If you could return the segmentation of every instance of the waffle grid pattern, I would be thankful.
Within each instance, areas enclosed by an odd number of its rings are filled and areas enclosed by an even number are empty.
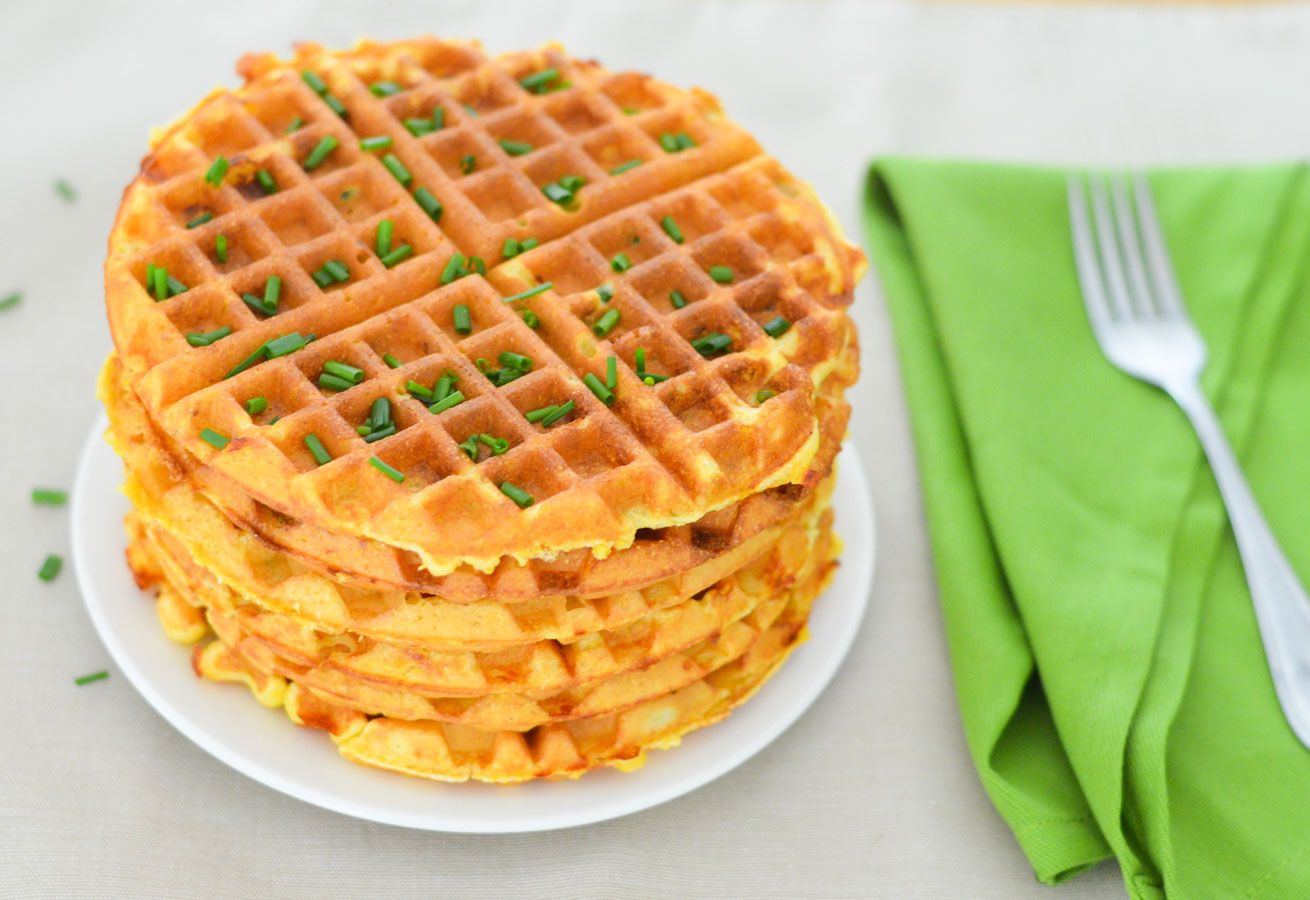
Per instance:
[[[317,73],[348,112],[343,120],[291,69],[257,57],[247,74],[269,69],[242,93],[215,95],[164,141],[142,169],[146,181],[164,179],[134,216],[167,221],[166,239],[132,253],[125,266],[140,286],[136,302],[150,305],[148,268],[161,265],[190,288],[156,305],[172,326],[153,338],[138,391],[171,433],[186,436],[200,422],[241,441],[245,454],[217,454],[191,437],[182,443],[259,499],[282,511],[340,525],[408,499],[373,536],[402,545],[446,519],[453,493],[422,490],[455,475],[488,511],[508,508],[496,486],[508,482],[526,491],[538,505],[565,493],[582,517],[611,523],[635,506],[702,511],[707,495],[756,483],[790,456],[768,441],[813,427],[811,369],[842,343],[850,279],[830,258],[838,247],[796,221],[797,184],[701,95],[673,90],[641,75],[610,74],[551,49],[488,60],[469,45],[431,41],[341,55],[304,49],[296,62]],[[436,223],[359,137],[388,135],[395,156],[444,206]],[[445,372],[456,373],[464,402],[434,417],[404,387],[411,380],[429,387]],[[317,341],[290,355],[257,363],[228,381],[224,376],[268,341],[290,333],[315,334]],[[391,400],[397,434],[369,444],[356,431],[378,396]],[[478,368],[494,368],[503,350],[531,357],[534,371],[498,389]],[[363,369],[364,383],[336,395],[315,383],[330,359]],[[574,212],[549,201],[539,188],[569,173],[587,178]],[[408,243],[415,253],[388,270],[373,251],[382,220],[394,222],[393,247]],[[619,360],[615,405],[607,408],[581,381],[589,373],[604,381],[610,355]],[[244,294],[261,295],[273,274],[282,280],[278,312],[268,317],[239,300]],[[538,95],[519,86],[520,77],[555,67],[567,89]],[[470,459],[458,446],[479,433],[508,441],[509,452]],[[526,411],[572,400],[575,412],[549,429],[526,421]],[[489,271],[441,284],[454,255],[483,258]],[[446,127],[416,138],[402,121],[442,108]],[[689,343],[712,332],[730,336],[731,349],[706,360]],[[385,484],[362,463],[372,454],[405,476],[402,484]],[[321,287],[312,275],[333,259],[347,267],[349,279]],[[504,238],[532,236],[541,246],[502,262]],[[695,147],[669,154],[656,137],[674,131],[690,134]],[[221,188],[201,177],[220,153],[232,161]],[[312,172],[302,165],[327,135],[339,143]],[[473,333],[457,334],[452,320],[456,304],[472,310]],[[184,337],[227,328],[233,333],[206,346],[191,347]],[[760,326],[781,314],[793,333],[772,339]],[[602,338],[592,329],[610,308],[620,312],[618,324]],[[367,86],[374,79],[394,80],[403,90],[378,98]],[[334,459],[321,467],[304,442],[312,434]],[[511,306],[501,299],[547,283],[553,287]],[[259,395],[269,406],[251,420],[240,404]],[[669,378],[651,387],[642,382],[638,348],[648,371]],[[731,284],[719,284],[706,273],[718,265],[732,270]],[[512,156],[498,140],[527,142],[533,151]],[[660,225],[668,215],[686,239],[678,244]],[[480,162],[469,174],[449,161],[471,155]],[[270,172],[278,190],[267,196],[256,174]],[[613,177],[607,169],[631,159],[644,163]],[[506,216],[492,210],[484,195],[515,208]],[[541,319],[535,331],[519,315],[526,309]],[[220,234],[228,243],[224,262],[215,249]],[[632,265],[622,272],[612,261],[620,254]],[[384,353],[403,362],[391,370]]]

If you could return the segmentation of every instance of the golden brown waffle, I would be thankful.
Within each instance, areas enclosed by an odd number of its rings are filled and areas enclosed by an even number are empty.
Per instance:
[[[610,598],[609,607],[617,612],[614,595],[640,590],[660,581],[679,578],[685,583],[676,590],[684,596],[713,581],[756,553],[772,532],[798,516],[797,504],[808,495],[792,486],[758,493],[688,525],[641,534],[631,546],[599,560],[586,550],[562,554],[553,560],[502,561],[490,575],[464,567],[440,578],[421,569],[411,555],[379,543],[336,536],[312,526],[290,523],[284,517],[241,496],[222,495],[214,502],[229,519],[262,539],[254,542],[216,514],[207,498],[194,489],[207,483],[204,468],[188,465],[189,456],[173,447],[150,423],[144,409],[121,381],[116,357],[111,356],[102,371],[99,392],[111,419],[109,438],[131,475],[126,489],[136,508],[191,547],[228,582],[257,597],[277,596],[277,585],[306,568],[328,575],[335,584],[324,592],[329,596],[340,586],[366,591],[397,589],[433,594],[454,603],[493,599],[500,602],[539,601],[544,595],[552,609],[561,604],[560,594],[579,600]],[[821,434],[820,458],[827,472],[845,429],[850,407],[842,401],[829,402],[827,390],[840,391],[854,373],[851,367],[829,377],[819,398]],[[404,621],[391,621],[386,634],[397,640],[418,637]],[[477,614],[466,610],[445,621],[453,623]],[[377,602],[369,600],[370,616],[376,616]],[[373,574],[364,578],[358,569],[367,567]],[[335,631],[350,625],[321,625]],[[531,615],[532,620],[542,621],[544,612]],[[704,577],[689,577],[698,568]],[[409,614],[419,612],[407,601]]]
[[[375,710],[401,716],[397,710],[411,708],[416,698],[397,696],[398,692],[436,698],[475,697],[509,692],[558,710],[563,704],[576,711],[601,702],[600,681],[642,670],[645,683],[671,683],[670,674],[686,674],[709,664],[713,653],[695,645],[712,642],[717,653],[747,633],[735,624],[753,614],[755,630],[760,629],[761,611],[788,589],[824,577],[834,554],[830,510],[824,510],[803,527],[794,527],[765,554],[687,601],[617,629],[599,632],[568,644],[545,640],[490,653],[402,647],[353,634],[324,634],[294,616],[269,612],[254,603],[208,603],[217,595],[214,577],[151,538],[136,516],[131,517],[129,558],[142,586],[163,582],[158,604],[165,629],[178,640],[198,639],[206,629],[199,610],[206,608],[214,630],[246,656],[261,660],[266,668],[341,697],[357,682],[376,693]],[[612,697],[617,690],[611,684],[604,689]],[[730,640],[720,639],[735,628]]]
[[[219,639],[195,648],[192,665],[197,674],[214,680],[245,683],[260,701],[271,707],[283,706],[294,722],[328,731],[345,757],[359,763],[436,780],[514,783],[539,778],[574,778],[606,764],[626,771],[642,766],[647,750],[674,747],[685,733],[723,719],[762,685],[804,636],[804,626],[813,598],[797,594],[789,599],[779,618],[733,661],[682,688],[616,713],[538,727],[526,732],[491,731],[429,720],[408,720],[370,716],[261,668]]]
[[[243,60],[244,88],[215,94],[160,135],[123,200],[106,263],[107,306],[114,338],[134,391],[167,435],[235,490],[299,522],[409,550],[436,576],[465,564],[488,572],[505,556],[524,560],[584,548],[603,554],[631,543],[640,529],[681,525],[770,486],[818,479],[811,465],[820,443],[815,391],[854,336],[843,311],[864,263],[812,194],[724,116],[711,96],[571,60],[556,48],[488,60],[475,45],[428,39],[335,52],[305,45],[288,64],[265,55]],[[403,389],[410,380],[430,387],[448,369],[465,401],[436,415]],[[531,373],[497,387],[475,364],[507,352],[531,357]],[[389,398],[397,432],[370,445],[356,432],[375,400]],[[312,333],[316,341],[224,378],[274,338]],[[329,360],[359,368],[363,382],[336,394],[315,384]],[[388,269],[374,251],[383,219],[413,254]],[[483,433],[508,442],[508,453],[471,460],[457,448],[468,436]],[[381,136],[412,181],[403,185],[359,139]],[[277,314],[254,312],[240,297],[263,294],[272,274],[282,279]],[[550,429],[525,420],[532,409],[570,401],[576,411]],[[453,255],[484,259],[486,271],[441,284]],[[573,174],[586,180],[570,202],[552,203],[540,190]],[[606,380],[609,358],[617,360],[613,406],[584,386],[584,375]],[[442,108],[445,127],[416,138],[403,121]],[[731,339],[729,352],[706,359],[690,343],[713,333]],[[539,247],[503,260],[507,240],[537,239]],[[347,280],[320,284],[312,277],[335,260]],[[519,84],[549,68],[558,71],[539,94]],[[334,459],[319,467],[304,440],[312,434]],[[437,222],[416,196],[421,186],[443,205]],[[305,164],[329,135],[338,143],[310,172]],[[456,331],[453,311],[462,304],[472,314],[469,334]],[[522,510],[499,489],[509,483],[534,501]],[[226,328],[232,333],[201,347],[186,338]],[[221,156],[229,167],[216,186],[203,178]],[[683,134],[691,145],[669,153],[659,138]],[[592,331],[612,309],[620,321],[603,337]],[[393,81],[402,91],[378,98],[368,86]],[[775,338],[762,327],[780,316],[790,324]],[[518,303],[503,300],[549,282],[552,286]],[[643,384],[637,349],[647,370],[669,380]],[[302,69],[323,79],[321,94],[301,80]],[[243,403],[265,397],[267,410],[248,415]],[[374,457],[405,480],[396,483],[371,463]],[[178,285],[147,275],[162,266]],[[660,226],[670,215],[682,244]],[[266,195],[261,171],[277,186]],[[672,290],[688,302],[674,309]]]

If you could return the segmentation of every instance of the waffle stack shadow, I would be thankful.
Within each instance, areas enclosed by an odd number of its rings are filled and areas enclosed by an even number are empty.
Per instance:
[[[192,644],[196,675],[247,684],[259,700],[329,734],[349,760],[434,779],[509,782],[576,776],[605,764],[627,769],[747,700],[803,637],[808,613],[837,563],[829,502],[859,353],[846,308],[865,264],[819,201],[723,114],[712,96],[572,59],[556,46],[488,59],[475,44],[424,39],[334,51],[306,44],[287,62],[266,54],[243,59],[244,87],[215,93],[156,137],[119,210],[106,263],[107,309],[116,347],[99,381],[112,445],[125,462],[130,564],[141,586],[158,588],[157,612],[169,637]]]

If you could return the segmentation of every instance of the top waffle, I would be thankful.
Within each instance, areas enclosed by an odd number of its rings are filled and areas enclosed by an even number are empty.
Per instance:
[[[252,499],[297,521],[411,550],[435,574],[587,548],[599,555],[630,544],[639,529],[677,526],[770,486],[818,480],[816,390],[855,338],[844,309],[865,263],[811,193],[724,116],[711,96],[570,59],[557,47],[487,59],[476,45],[427,39],[332,52],[307,44],[288,62],[266,55],[242,60],[243,88],[215,93],[156,138],[120,208],[106,264],[107,311],[127,380],[155,422],[186,452]]]

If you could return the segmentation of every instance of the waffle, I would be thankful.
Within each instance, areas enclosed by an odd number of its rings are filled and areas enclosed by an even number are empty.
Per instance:
[[[664,676],[649,669],[693,671],[686,659],[700,666],[708,651],[696,645],[715,641],[747,616],[756,615],[785,590],[823,575],[834,553],[830,509],[812,513],[807,524],[789,530],[768,552],[687,601],[644,617],[631,624],[568,643],[546,640],[511,647],[495,652],[403,647],[354,634],[325,634],[291,615],[271,612],[254,603],[213,602],[218,593],[215,577],[147,535],[147,529],[134,516],[129,556],[140,585],[164,584],[158,604],[165,630],[178,641],[197,641],[205,632],[204,610],[216,632],[245,655],[265,661],[265,667],[340,697],[354,682],[382,692],[379,703],[399,692],[439,698],[472,697],[511,693],[536,702],[572,690],[575,696],[551,701],[556,708],[565,702],[577,710],[584,695],[594,695],[601,680],[644,670],[651,683]],[[391,712],[413,699],[407,697],[379,710]]]
[[[344,757],[358,763],[436,780],[516,783],[538,778],[574,778],[603,765],[629,771],[643,765],[647,750],[674,747],[685,733],[720,720],[756,692],[804,636],[804,626],[813,597],[792,591],[779,617],[735,660],[684,687],[611,714],[538,727],[526,732],[485,730],[430,720],[410,720],[368,715],[263,668],[221,640],[213,640],[193,651],[193,667],[198,675],[217,681],[245,683],[265,706],[283,707],[295,723],[328,731]]]
[[[178,536],[191,535],[191,549],[231,582],[244,581],[248,594],[269,595],[284,578],[272,581],[266,573],[298,572],[304,567],[330,577],[334,584],[319,593],[333,594],[339,585],[364,591],[393,590],[423,592],[455,603],[491,599],[514,602],[565,593],[577,599],[607,598],[680,576],[712,564],[724,573],[755,552],[747,543],[757,546],[793,517],[808,493],[794,486],[763,491],[687,525],[639,535],[630,547],[599,560],[588,551],[574,551],[549,560],[503,561],[489,575],[464,567],[440,578],[423,570],[411,555],[377,542],[346,538],[289,520],[241,495],[216,494],[204,473],[152,426],[145,411],[124,383],[118,359],[112,355],[102,370],[99,393],[110,415],[109,439],[132,475],[127,488],[135,506]],[[819,397],[821,444],[814,464],[829,472],[849,415],[849,405],[833,398],[854,378],[853,350],[850,360],[827,378]],[[398,623],[387,633],[394,639],[405,639],[406,624]],[[238,527],[259,537],[260,541],[238,540]]]
[[[820,430],[817,390],[855,337],[843,310],[865,265],[813,194],[724,116],[711,96],[570,59],[557,47],[489,59],[474,45],[428,39],[332,52],[305,44],[288,63],[267,54],[242,60],[243,88],[217,92],[158,136],[123,199],[105,264],[108,317],[128,383],[160,430],[204,467],[211,491],[244,495],[284,518],[346,538],[364,538],[408,552],[432,576],[585,550],[599,556],[630,546],[641,530],[679,527],[776,485],[817,483]],[[433,385],[446,371],[455,375],[464,402],[433,414],[406,385]],[[369,443],[356,431],[380,397],[389,399],[396,433]],[[458,446],[477,433],[508,443],[507,452],[471,460]],[[329,361],[362,373],[362,381],[337,392],[319,386]],[[376,238],[385,219],[410,256],[383,264]],[[551,428],[526,420],[528,411],[571,402],[574,411]],[[405,122],[443,109],[443,127],[415,135]],[[277,313],[258,307],[272,275],[281,279]],[[530,239],[539,246],[505,258],[505,242]],[[361,149],[363,137],[391,138],[385,153]],[[445,284],[457,257],[477,271]],[[305,440],[312,435],[332,459],[321,466]],[[401,89],[387,97],[369,91],[381,81]],[[458,307],[470,311],[468,330],[454,321]],[[244,404],[257,396],[268,406],[250,414]],[[570,176],[583,176],[585,186],[565,191]],[[198,347],[194,337],[231,331]]]

